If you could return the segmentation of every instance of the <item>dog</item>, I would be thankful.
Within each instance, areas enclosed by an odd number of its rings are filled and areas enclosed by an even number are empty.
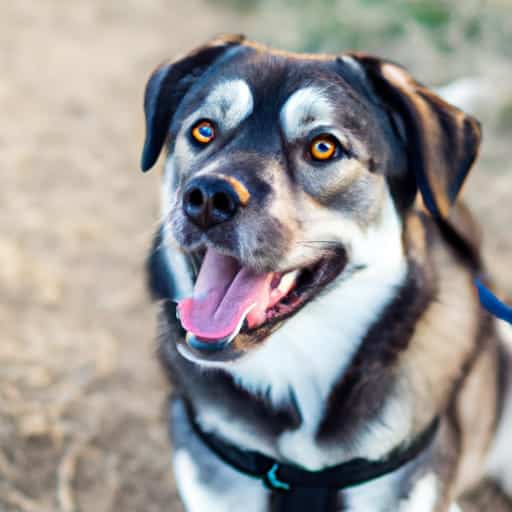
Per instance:
[[[507,436],[512,424],[510,367],[512,344],[511,328],[481,308],[473,279],[489,282],[480,257],[480,231],[469,210],[456,198],[476,158],[481,140],[479,123],[420,84],[401,66],[363,53],[328,55],[297,54],[271,49],[238,36],[220,36],[175,62],[162,64],[151,76],[145,90],[146,137],[141,164],[145,172],[153,166],[165,145],[167,151],[162,186],[162,218],[148,262],[149,287],[161,305],[159,320],[159,355],[175,389],[169,412],[177,487],[187,512],[286,511],[416,512],[473,510],[480,491],[488,497],[484,510],[512,511],[512,453]]]

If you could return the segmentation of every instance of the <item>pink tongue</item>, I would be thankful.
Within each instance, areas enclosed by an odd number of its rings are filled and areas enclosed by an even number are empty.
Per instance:
[[[245,267],[240,268],[239,263],[233,258],[222,254],[212,249],[208,249],[204,258],[193,292],[193,296],[179,302],[178,309],[182,325],[187,331],[204,340],[213,342],[231,335],[239,326],[248,310],[247,320],[250,326],[263,322],[265,318],[265,312],[270,302],[270,292],[273,273],[259,274]]]

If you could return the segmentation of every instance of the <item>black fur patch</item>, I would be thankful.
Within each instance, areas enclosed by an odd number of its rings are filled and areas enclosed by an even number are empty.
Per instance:
[[[346,438],[378,414],[394,382],[394,376],[391,368],[400,353],[406,349],[413,334],[416,323],[436,293],[431,282],[425,279],[424,273],[414,262],[410,261],[408,274],[405,282],[389,305],[367,333],[356,356],[348,370],[334,387],[330,395],[325,416],[321,424],[317,435],[319,440],[325,440],[340,435]]]
[[[159,228],[153,239],[152,246],[146,262],[147,285],[152,297],[154,300],[165,299],[172,299],[175,295],[175,284],[173,275],[167,264],[163,244],[163,237],[162,228]]]

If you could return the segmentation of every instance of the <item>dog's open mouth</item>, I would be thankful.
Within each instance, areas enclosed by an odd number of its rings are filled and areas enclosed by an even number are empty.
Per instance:
[[[306,267],[283,272],[257,273],[253,270],[240,264],[236,259],[209,248],[204,256],[194,288],[192,297],[179,301],[178,312],[183,327],[187,332],[187,344],[195,350],[212,352],[221,350],[227,347],[239,333],[250,334],[281,321],[295,313],[305,304],[324,289],[343,269],[346,263],[344,251],[340,249],[331,250],[313,264]]]

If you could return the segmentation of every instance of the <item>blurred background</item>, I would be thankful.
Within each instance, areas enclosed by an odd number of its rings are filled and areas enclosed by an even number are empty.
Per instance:
[[[366,50],[403,63],[423,82],[436,86],[456,81],[458,95],[483,122],[485,135],[481,158],[464,192],[484,227],[486,261],[503,290],[512,293],[512,6],[510,0],[252,0],[118,0],[114,1],[0,0],[0,170],[0,511],[46,512],[103,511],[178,511],[166,434],[165,403],[168,389],[155,358],[155,309],[145,292],[143,264],[158,217],[159,170],[143,176],[137,169],[143,134],[142,95],[148,75],[161,60],[182,54],[219,32],[236,32],[285,49],[338,52],[347,49]]]

